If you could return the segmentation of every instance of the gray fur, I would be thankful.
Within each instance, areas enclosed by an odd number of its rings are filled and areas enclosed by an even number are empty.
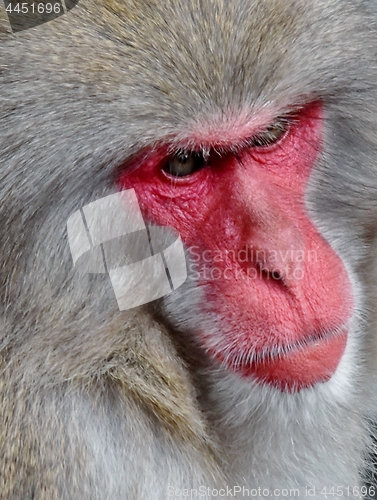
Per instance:
[[[377,38],[374,3],[360,0],[146,0],[81,1],[70,13],[40,27],[12,35],[1,10],[0,120],[0,224],[1,401],[0,410],[0,498],[6,500],[125,500],[166,500],[170,485],[177,489],[242,485],[251,488],[299,488],[304,498],[306,486],[316,486],[318,499],[321,486],[339,486],[347,497],[345,486],[359,486],[362,474],[367,473],[368,419],[375,411],[374,379],[377,360],[375,285],[370,272],[376,268],[377,188]],[[354,285],[357,301],[347,353],[331,382],[291,395],[245,381],[214,366],[191,336],[198,324],[216,332],[216,319],[197,313],[201,297],[192,280],[160,305],[119,313],[110,285],[103,276],[80,275],[73,271],[65,228],[68,217],[83,205],[116,191],[114,180],[120,165],[145,146],[185,139],[196,124],[221,123],[223,116],[245,114],[251,117],[265,107],[280,111],[315,98],[324,100],[327,121],[325,152],[311,180],[306,200],[314,221],[344,260]]]

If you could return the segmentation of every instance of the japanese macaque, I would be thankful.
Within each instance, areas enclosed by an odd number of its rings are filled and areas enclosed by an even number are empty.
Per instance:
[[[43,25],[16,33],[10,31],[5,9],[1,9],[0,295],[1,338],[0,421],[0,499],[5,500],[162,500],[187,497],[324,498],[325,493],[351,499],[372,496],[373,446],[373,424],[376,412],[377,332],[377,38],[375,4],[366,0],[83,0],[67,14]],[[188,275],[184,284],[163,298],[120,311],[108,274],[83,273],[73,265],[66,223],[74,213],[95,201],[126,190],[134,190],[144,222],[179,233],[184,249]]]

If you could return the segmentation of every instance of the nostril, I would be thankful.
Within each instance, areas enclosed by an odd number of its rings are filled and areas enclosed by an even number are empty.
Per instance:
[[[283,281],[283,276],[281,272],[280,274],[280,271],[276,269],[269,273],[270,277],[276,281]]]
[[[284,282],[283,274],[277,269],[270,269],[266,268],[263,264],[256,263],[259,269],[261,277],[268,280],[272,280],[278,282]]]

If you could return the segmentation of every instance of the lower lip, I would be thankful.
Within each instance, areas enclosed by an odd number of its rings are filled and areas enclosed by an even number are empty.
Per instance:
[[[322,340],[290,352],[281,357],[272,360],[240,366],[236,369],[244,376],[255,378],[261,382],[266,383],[286,392],[297,392],[303,389],[311,387],[319,383],[323,383],[329,380],[334,374],[344,353],[346,347],[348,334],[345,333]]]

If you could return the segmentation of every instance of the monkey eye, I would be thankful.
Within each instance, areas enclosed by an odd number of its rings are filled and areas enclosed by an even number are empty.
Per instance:
[[[289,128],[289,120],[282,118],[278,118],[272,123],[264,130],[253,136],[248,142],[251,147],[265,147],[276,143],[285,135]]]
[[[192,174],[204,166],[205,160],[203,154],[196,152],[184,151],[180,151],[169,159],[169,160],[163,169],[164,171],[172,176],[179,177],[183,177],[188,176]]]

